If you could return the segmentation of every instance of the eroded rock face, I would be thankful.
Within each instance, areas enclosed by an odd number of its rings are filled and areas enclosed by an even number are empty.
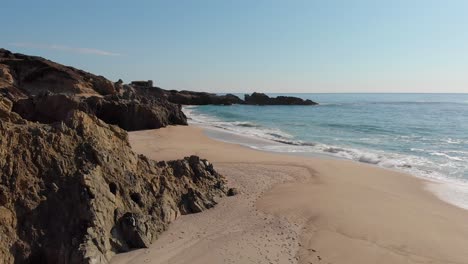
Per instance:
[[[170,103],[165,96],[155,93],[150,94],[137,92],[133,87],[126,85],[120,80],[114,83],[101,76],[96,75],[77,69],[59,64],[39,57],[13,53],[4,49],[0,49],[0,94],[14,102],[13,111],[18,112],[24,119],[46,123],[50,123],[63,120],[68,112],[74,108],[97,116],[108,123],[117,125],[129,131],[160,128],[169,125],[187,125],[187,120],[179,105]]]
[[[186,117],[182,111],[180,106],[170,103],[162,99],[128,98],[114,95],[101,97],[74,97],[61,94],[52,95],[44,94],[25,99],[21,99],[16,102],[13,107],[13,111],[19,114],[24,118],[31,121],[35,121],[43,123],[52,123],[64,120],[68,112],[72,110],[80,110],[96,116],[107,123],[116,125],[128,131],[160,128],[169,125],[187,125]]]
[[[287,96],[280,96],[273,98],[263,93],[257,93],[255,92],[250,95],[246,94],[244,98],[245,104],[254,105],[317,105],[317,103],[312,101],[308,99],[307,100],[303,100],[302,98]]]
[[[170,103],[163,99],[155,98],[148,98],[137,97],[134,99],[127,99],[117,96],[107,96],[103,98],[93,97],[82,100],[83,107],[81,109],[88,113],[94,114],[101,119],[110,124],[114,124],[128,131],[160,128],[169,125],[187,125],[187,119],[185,115],[182,111],[181,106]]]
[[[163,105],[167,105],[169,102],[174,104],[201,105],[210,104],[225,105],[242,103],[241,99],[234,95],[225,95],[219,96],[215,94],[201,92],[181,91],[169,91],[156,87],[149,88],[145,87],[135,87],[128,85],[124,85],[122,80],[113,83],[102,76],[98,76],[90,73],[54,62],[40,57],[14,53],[4,49],[0,49],[0,93],[13,100],[34,96],[41,95],[45,93],[86,96],[119,95],[127,99],[144,98],[151,100],[157,100]]]
[[[25,95],[37,95],[47,91],[55,93],[101,95],[114,94],[116,91],[113,83],[102,76],[98,76],[72,67],[65,66],[43,58],[35,56],[30,56],[11,52],[4,49],[0,49],[0,90],[7,90],[2,93],[21,91]]]
[[[134,154],[129,145],[126,132],[117,126],[109,125],[97,118],[76,110],[69,112],[63,121],[50,124],[31,123],[11,112],[11,102],[0,95],[0,263],[107,263],[113,254],[134,248],[145,247],[167,228],[168,224],[181,214],[194,213],[214,206],[218,197],[226,195],[225,179],[215,171],[210,163],[194,156],[181,160],[158,163],[143,156]]]

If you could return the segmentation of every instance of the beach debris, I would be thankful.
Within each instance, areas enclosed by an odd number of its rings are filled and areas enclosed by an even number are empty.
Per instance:
[[[229,188],[228,193],[227,191],[227,196],[234,196],[238,194],[239,192],[237,188]]]

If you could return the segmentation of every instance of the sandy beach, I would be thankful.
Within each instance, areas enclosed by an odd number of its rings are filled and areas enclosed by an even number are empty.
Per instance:
[[[211,161],[217,170],[227,177],[230,187],[239,188],[240,195],[223,198],[216,207],[201,213],[179,217],[149,248],[117,255],[113,258],[112,263],[330,263],[468,263],[468,212],[440,200],[425,188],[426,182],[418,178],[398,172],[349,161],[286,155],[258,151],[238,145],[213,140],[206,136],[202,128],[177,126],[129,133],[132,149],[155,160],[177,159],[194,154]]]

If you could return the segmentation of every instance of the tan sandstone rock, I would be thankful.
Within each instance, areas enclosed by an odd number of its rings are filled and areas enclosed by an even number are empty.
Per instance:
[[[159,163],[132,152],[127,139],[127,133],[119,127],[107,124],[95,117],[79,111],[71,111],[63,121],[50,124],[27,122],[10,112],[10,101],[0,96],[0,165],[0,263],[107,263],[112,255],[135,248],[145,247],[167,228],[168,224],[181,214],[195,213],[215,205],[217,198],[226,194],[225,179],[213,169],[211,164],[195,156],[179,160]]]

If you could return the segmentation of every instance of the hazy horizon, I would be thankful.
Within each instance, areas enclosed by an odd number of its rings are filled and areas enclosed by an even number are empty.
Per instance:
[[[39,56],[105,76],[114,81],[121,78],[125,81],[153,79],[156,85],[166,89],[189,90],[215,92],[247,93],[255,91],[271,93],[468,93],[468,33],[465,28],[468,23],[468,1],[407,1],[399,0],[389,2],[364,0],[353,1],[236,1],[232,3],[224,1],[183,1],[179,2],[141,1],[137,4],[125,1],[93,1],[87,0],[71,3],[56,1],[12,1],[3,3],[0,21],[5,25],[0,42],[0,47],[16,52]]]

